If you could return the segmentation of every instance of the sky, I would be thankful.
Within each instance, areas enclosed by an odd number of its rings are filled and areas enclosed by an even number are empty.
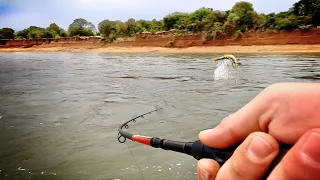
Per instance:
[[[235,3],[240,0],[0,0],[0,28],[9,27],[17,31],[27,28],[32,25],[42,27],[48,27],[50,23],[55,23],[59,26],[67,30],[68,26],[77,18],[83,18],[91,22],[97,27],[98,23],[105,19],[114,20],[119,20],[124,21],[130,18],[139,19],[151,20],[155,18],[158,20],[173,12],[191,12],[202,7],[212,8],[215,10],[230,10]],[[253,3],[254,9],[260,13],[268,13],[286,11],[298,0],[246,0],[249,2]]]

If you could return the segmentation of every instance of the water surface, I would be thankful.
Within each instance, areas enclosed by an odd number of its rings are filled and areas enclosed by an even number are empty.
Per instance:
[[[150,115],[130,126],[129,130],[139,134],[175,140],[190,141],[196,140],[199,131],[216,126],[224,117],[242,107],[268,85],[278,82],[320,82],[320,55],[239,55],[239,60],[243,63],[237,69],[218,67],[212,63],[213,57],[221,55],[164,55],[150,54],[138,55],[91,53],[0,53],[0,179],[191,179],[196,179],[196,160],[186,155],[151,148],[130,142],[121,145],[116,139],[118,126],[127,120],[141,114],[159,107],[164,108],[160,112]]]

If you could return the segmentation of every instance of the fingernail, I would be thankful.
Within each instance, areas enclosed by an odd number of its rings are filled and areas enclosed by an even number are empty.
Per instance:
[[[315,163],[320,163],[320,134],[316,132],[311,133],[309,136],[302,146],[301,149],[302,154],[303,158],[304,158]]]
[[[204,130],[200,132],[201,135],[206,136],[214,134],[216,135],[221,132],[221,128],[214,128],[212,129]]]
[[[198,180],[208,180],[212,179],[212,178],[211,174],[207,172],[204,168],[201,167],[201,164],[198,168],[197,177],[198,175]]]
[[[255,136],[251,141],[249,145],[248,151],[249,157],[250,157],[257,160],[262,160],[271,154],[274,150],[272,147],[266,140],[259,136]]]
[[[209,130],[204,130],[199,133],[202,135],[206,135],[212,132],[214,130],[212,129],[207,129]]]

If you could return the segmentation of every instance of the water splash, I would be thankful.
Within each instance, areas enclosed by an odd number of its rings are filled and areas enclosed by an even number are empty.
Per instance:
[[[214,72],[214,80],[219,80],[228,79],[232,78],[232,69],[230,68],[234,68],[232,66],[232,62],[231,62],[228,60],[223,60],[225,61],[220,61],[217,65],[217,67]]]

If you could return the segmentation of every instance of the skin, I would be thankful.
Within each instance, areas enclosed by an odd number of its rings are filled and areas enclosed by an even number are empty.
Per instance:
[[[272,171],[267,179],[320,179],[320,83],[281,83],[269,86],[265,89],[251,101],[238,111],[225,118],[218,126],[213,129],[207,130],[200,132],[199,137],[200,141],[204,144],[216,148],[225,148],[237,143],[242,142],[233,155],[221,168],[218,163],[209,159],[203,159],[198,162],[198,180],[217,179],[259,179],[263,178],[271,163],[278,153],[279,149],[278,142],[293,145],[293,146],[278,165]]]

